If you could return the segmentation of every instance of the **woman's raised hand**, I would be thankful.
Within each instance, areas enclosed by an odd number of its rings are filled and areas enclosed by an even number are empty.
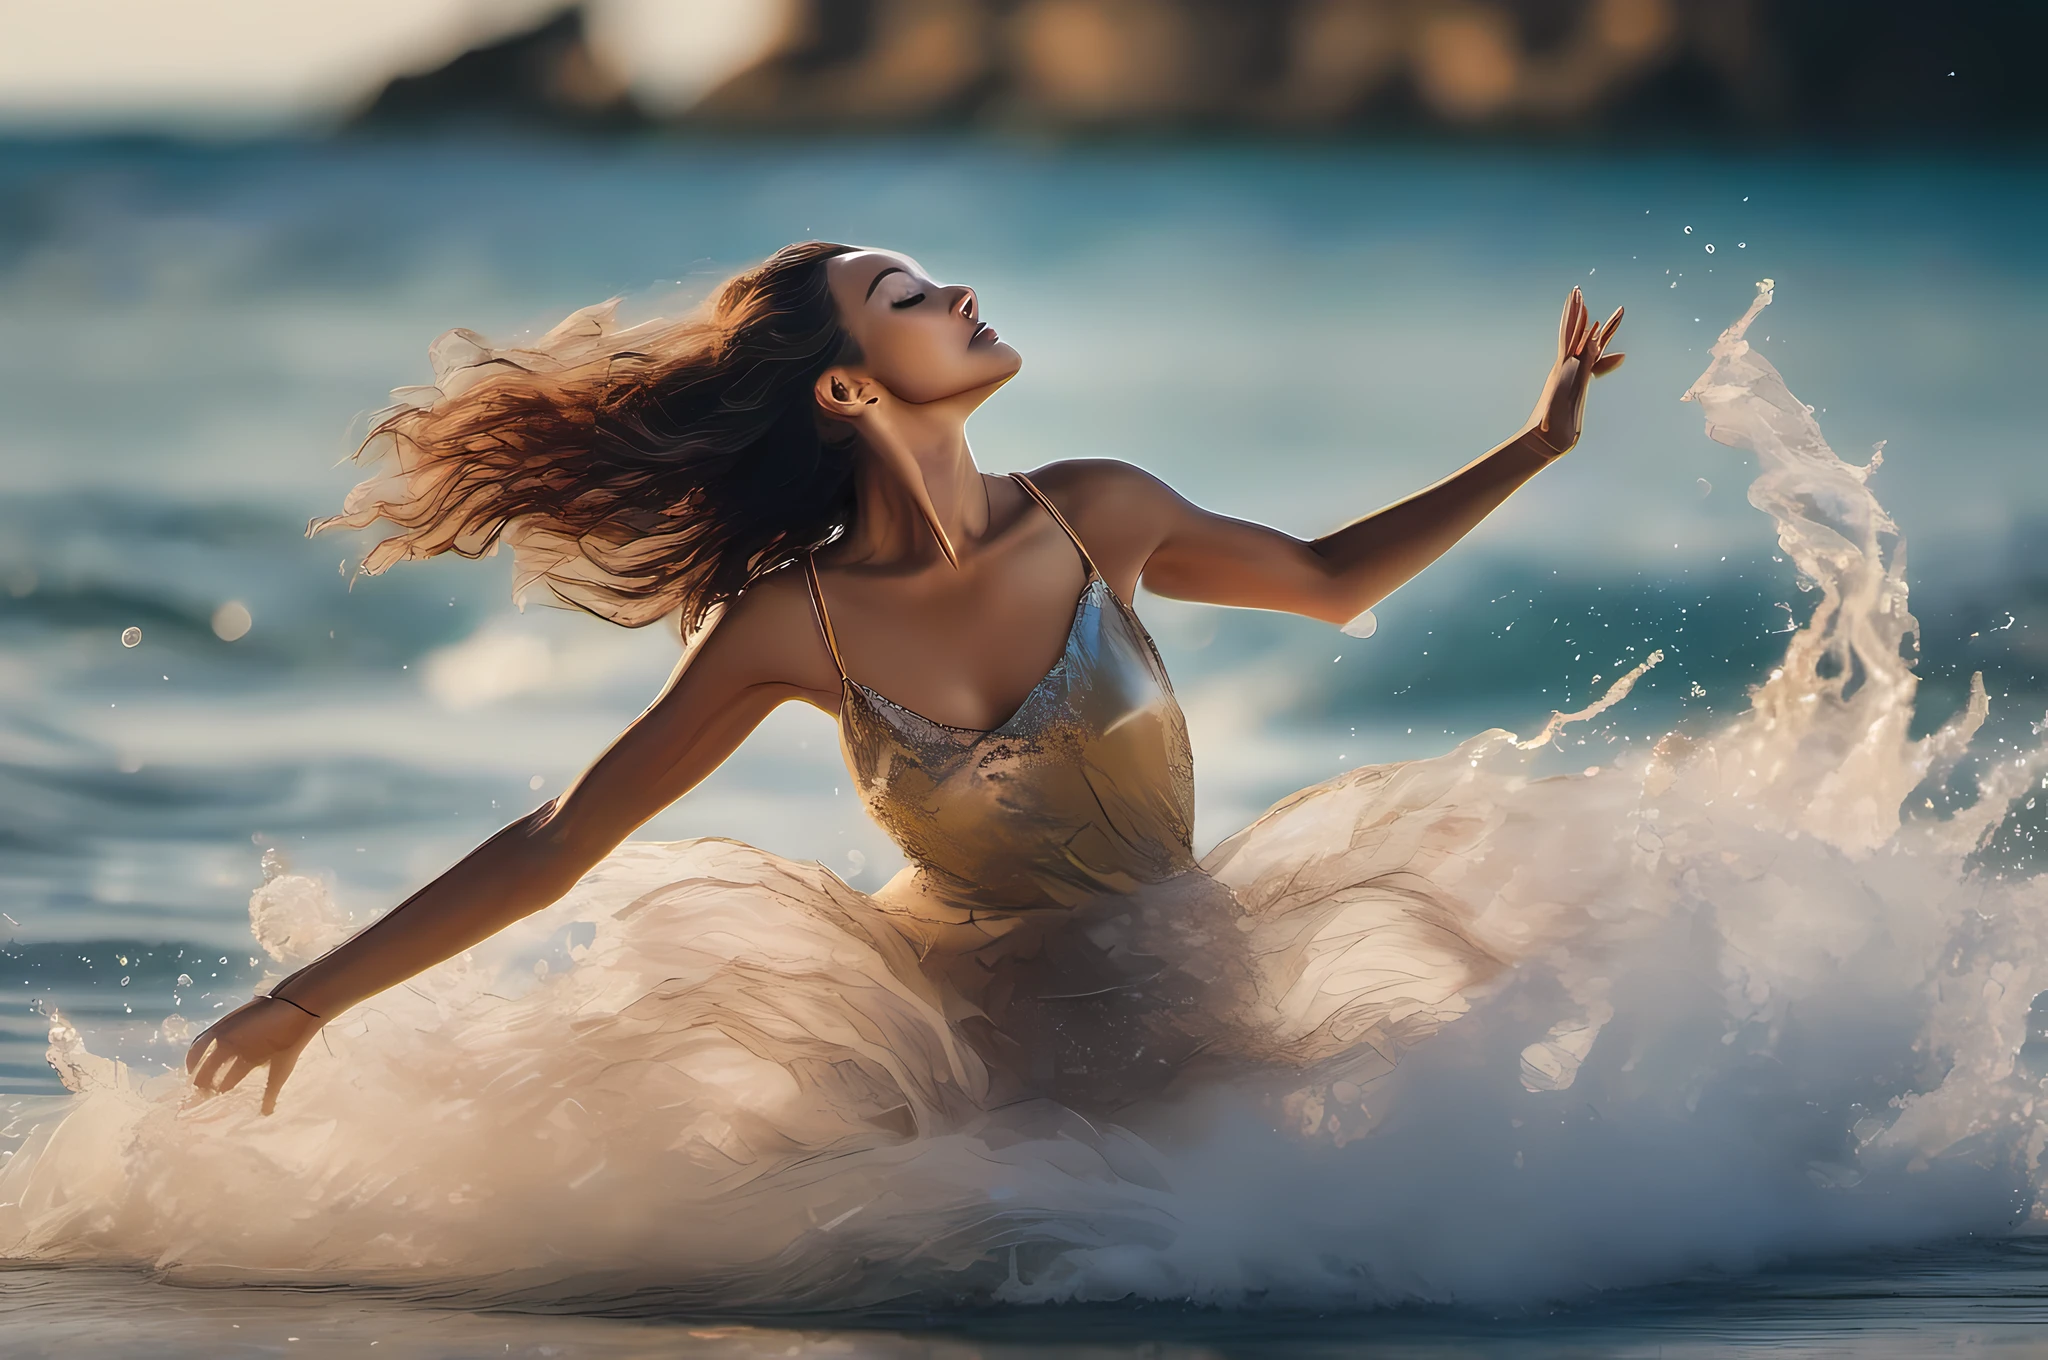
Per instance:
[[[302,1052],[324,1022],[282,999],[259,996],[226,1015],[198,1035],[188,1051],[186,1066],[198,1091],[209,1095],[234,1089],[253,1069],[268,1064],[268,1076],[261,1107],[265,1116],[274,1112],[277,1094],[295,1066]]]
[[[1563,309],[1560,324],[1557,355],[1542,394],[1532,413],[1530,427],[1553,457],[1567,452],[1577,443],[1581,430],[1586,391],[1592,378],[1611,372],[1623,362],[1625,355],[1605,352],[1622,319],[1624,309],[1618,308],[1604,324],[1593,324],[1579,288],[1574,287]]]

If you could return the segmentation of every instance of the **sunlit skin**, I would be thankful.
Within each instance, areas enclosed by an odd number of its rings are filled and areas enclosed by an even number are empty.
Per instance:
[[[992,729],[1010,717],[1062,652],[1085,574],[1066,534],[1010,479],[980,472],[965,435],[968,416],[1021,369],[1022,359],[983,319],[972,288],[939,283],[906,254],[862,249],[827,262],[830,290],[862,360],[828,369],[814,384],[818,417],[855,433],[857,511],[850,532],[819,555],[818,566],[847,673],[907,708],[957,728]],[[563,793],[506,827],[379,921],[202,1032],[186,1063],[201,1094],[233,1089],[258,1067],[267,1067],[264,1113],[325,1021],[551,903],[638,827],[712,773],[776,706],[797,699],[837,716],[843,689],[799,569],[782,569],[751,586],[689,648],[655,701]],[[1112,459],[1055,462],[1031,474],[1076,530],[1112,589],[1128,602],[1140,583],[1156,594],[1226,606],[1286,611],[1340,625],[1379,602],[1458,541],[1522,484],[1577,443],[1589,382],[1623,362],[1609,349],[1623,312],[1595,324],[1575,287],[1562,309],[1555,356],[1528,422],[1513,437],[1434,485],[1312,541],[1196,508],[1150,474]]]

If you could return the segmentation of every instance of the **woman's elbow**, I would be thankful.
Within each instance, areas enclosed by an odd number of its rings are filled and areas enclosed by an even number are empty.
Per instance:
[[[522,877],[532,889],[549,894],[549,901],[565,892],[617,845],[619,839],[593,824],[557,798],[537,809],[517,824]]]
[[[1380,601],[1386,593],[1377,582],[1356,571],[1347,571],[1333,564],[1319,562],[1300,587],[1300,601],[1294,612],[1338,626],[1348,623]]]

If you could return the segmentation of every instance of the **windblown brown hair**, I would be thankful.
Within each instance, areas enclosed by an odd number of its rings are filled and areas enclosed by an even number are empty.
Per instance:
[[[350,494],[341,514],[312,523],[308,532],[385,522],[399,529],[364,555],[364,572],[451,552],[477,558],[509,543],[516,558],[515,597],[541,586],[562,602],[634,628],[675,613],[687,633],[764,573],[823,543],[848,526],[853,509],[851,448],[821,438],[811,388],[826,367],[858,359],[827,288],[825,261],[853,247],[816,241],[792,245],[728,281],[689,319],[617,329],[615,301],[575,313],[530,349],[492,349],[471,331],[451,331],[433,346],[437,385],[398,394],[400,403],[382,413],[356,456],[379,470]]]

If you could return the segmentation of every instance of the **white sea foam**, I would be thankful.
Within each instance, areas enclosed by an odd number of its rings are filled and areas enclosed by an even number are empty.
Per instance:
[[[972,1088],[972,1063],[914,988],[894,990],[817,910],[760,930],[765,903],[839,901],[843,886],[722,842],[629,848],[557,907],[328,1027],[269,1121],[249,1091],[182,1111],[177,1077],[141,1084],[57,1024],[51,1057],[78,1096],[0,1174],[0,1248],[17,1258],[145,1261],[179,1273],[418,1282],[534,1304],[657,1298],[702,1307],[853,1305],[920,1290],[1023,1302],[1140,1296],[1225,1302],[1517,1301],[1754,1265],[1779,1256],[2020,1229],[2041,1222],[2039,1085],[2015,1061],[2047,974],[2048,896],[2038,880],[1972,871],[1970,855],[2043,770],[2039,750],[1986,765],[1975,802],[1936,815],[1915,795],[1962,760],[1987,709],[1983,689],[1933,736],[1912,739],[1915,637],[1896,526],[1746,337],[1766,288],[1691,390],[1715,439],[1757,454],[1751,493],[1818,601],[1745,713],[1577,775],[1534,778],[1535,752],[1497,730],[1391,775],[1431,794],[1435,859],[1389,859],[1462,902],[1464,932],[1506,967],[1434,992],[1439,964],[1419,951],[1395,1011],[1424,1017],[1378,1068],[1312,1072],[1278,1095],[1209,1087],[1138,1137],[1041,1104],[944,1118],[950,1088]],[[1357,807],[1386,771],[1346,774],[1218,848],[1207,865],[1233,885],[1268,885],[1293,856],[1376,853]],[[313,882],[277,878],[255,912],[268,948],[290,960],[342,927]],[[1324,935],[1281,1009],[1301,1020],[1359,970],[1399,974],[1384,954]],[[922,1135],[847,1119],[861,1082],[902,1094]],[[789,1055],[826,1031],[861,1062],[807,1066]],[[834,997],[785,1034],[792,998]]]

